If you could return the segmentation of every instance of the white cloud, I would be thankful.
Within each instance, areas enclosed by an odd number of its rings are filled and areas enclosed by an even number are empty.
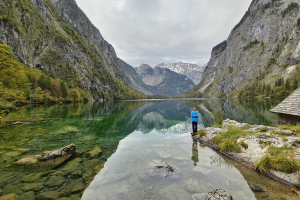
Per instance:
[[[228,38],[231,30],[240,20],[251,3],[251,0],[168,0],[91,0],[76,0],[80,8],[85,12],[92,22],[100,31],[104,38],[113,45],[119,57],[133,66],[138,66],[142,63],[146,63],[154,66],[162,62],[173,62],[180,61],[194,63],[202,65],[208,62],[212,48],[217,44]]]

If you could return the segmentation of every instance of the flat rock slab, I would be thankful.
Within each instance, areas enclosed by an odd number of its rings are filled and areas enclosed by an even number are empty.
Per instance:
[[[98,157],[102,152],[101,148],[97,147],[87,153],[87,157],[90,158]]]
[[[207,200],[233,200],[232,196],[223,189],[217,188],[219,189],[216,189],[208,193]]]
[[[181,174],[182,170],[176,166],[172,164],[166,163],[158,163],[150,162],[148,166],[148,173],[147,171],[148,176],[153,177],[158,177],[174,179],[178,179],[180,174]]]

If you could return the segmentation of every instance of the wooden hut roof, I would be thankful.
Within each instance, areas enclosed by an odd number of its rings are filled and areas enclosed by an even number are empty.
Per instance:
[[[280,113],[287,114],[291,115],[300,116],[300,87],[297,89],[285,99],[275,107],[269,111],[276,113]]]

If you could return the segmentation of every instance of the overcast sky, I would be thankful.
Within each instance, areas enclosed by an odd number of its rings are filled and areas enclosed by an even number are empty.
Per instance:
[[[76,0],[79,6],[86,14],[92,22],[100,31],[103,37],[114,47],[118,57],[134,67],[136,67],[143,63],[149,64],[153,67],[162,62],[176,62],[180,61],[202,65],[209,61],[211,51],[214,46],[227,39],[231,30],[240,20],[250,5],[251,0]]]

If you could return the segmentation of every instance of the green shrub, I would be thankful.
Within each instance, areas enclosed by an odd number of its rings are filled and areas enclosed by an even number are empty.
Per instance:
[[[199,132],[198,130],[198,135],[201,137],[205,136],[204,137],[206,136],[206,133],[202,128]]]
[[[242,140],[239,144],[245,149],[248,149],[248,144],[243,141]]]

